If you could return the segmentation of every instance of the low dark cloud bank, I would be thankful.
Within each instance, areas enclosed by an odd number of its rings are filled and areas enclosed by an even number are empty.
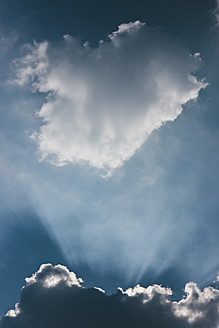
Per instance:
[[[33,328],[56,327],[125,327],[163,327],[185,328],[191,327],[204,328],[219,327],[219,318],[218,314],[219,300],[219,290],[212,287],[205,287],[202,292],[195,283],[188,283],[185,287],[185,296],[179,301],[172,301],[171,298],[172,293],[171,289],[155,285],[145,288],[138,285],[125,291],[118,287],[118,293],[108,296],[102,290],[95,287],[87,289],[82,286],[82,279],[76,277],[74,273],[69,271],[66,267],[60,265],[52,266],[51,264],[41,265],[39,270],[30,278],[26,278],[26,285],[22,288],[20,302],[16,304],[15,310],[10,310],[5,316],[1,318],[0,325],[1,328],[9,328],[13,327],[20,328],[29,327]]]

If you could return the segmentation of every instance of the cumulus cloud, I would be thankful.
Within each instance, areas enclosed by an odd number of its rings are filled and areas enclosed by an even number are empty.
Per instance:
[[[198,80],[194,73],[201,66],[201,60],[199,54],[190,54],[188,50],[181,46],[160,30],[150,28],[139,21],[123,24],[105,40],[101,40],[97,47],[91,47],[88,42],[83,44],[78,40],[66,34],[60,43],[50,43],[46,41],[26,46],[26,54],[21,58],[15,61],[17,74],[13,82],[21,86],[29,85],[34,92],[45,93],[45,100],[37,115],[43,120],[40,129],[34,132],[32,137],[37,143],[41,160],[46,160],[53,164],[61,166],[70,163],[78,162],[86,163],[98,169],[105,169],[110,173],[131,157],[153,131],[168,121],[174,121],[183,110],[182,106],[189,101],[197,98],[200,90],[208,84],[202,80]]]
[[[189,323],[200,322],[200,325],[203,319],[206,323],[206,327],[211,326],[211,322],[215,322],[215,327],[219,327],[219,312],[218,314],[219,306],[219,290],[212,287],[211,286],[207,287],[202,291],[198,288],[197,284],[191,282],[186,284],[185,289],[186,294],[187,294],[186,298],[178,302],[173,302],[173,307],[174,311],[177,316],[187,318]]]
[[[47,264],[41,266],[38,272],[34,274],[31,278],[26,279],[26,285],[22,288],[20,302],[16,304],[15,310],[11,310],[0,319],[0,328],[53,327],[124,327],[151,327],[186,328],[190,327],[201,328],[214,328],[219,327],[219,318],[218,314],[219,298],[219,290],[207,286],[202,292],[195,283],[188,283],[185,288],[186,297],[179,301],[171,301],[172,292],[170,288],[166,288],[158,285],[153,285],[145,288],[138,285],[125,291],[120,287],[117,293],[109,296],[104,293],[102,289],[96,288],[82,288],[80,279],[65,267],[60,265],[54,266]],[[52,277],[57,283],[48,284]]]
[[[53,287],[61,283],[63,283],[70,287],[71,286],[75,285],[79,287],[81,287],[81,283],[84,281],[80,278],[77,278],[75,274],[75,273],[69,271],[65,266],[59,265],[53,266],[50,264],[43,264],[45,265],[41,265],[40,269],[34,274],[30,278],[26,278],[25,280],[28,284],[32,284],[38,282],[42,282],[43,286],[48,288]]]

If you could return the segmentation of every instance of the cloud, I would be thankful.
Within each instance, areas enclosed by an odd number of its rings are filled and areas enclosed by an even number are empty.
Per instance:
[[[194,323],[199,320],[201,325],[203,319],[206,323],[206,327],[211,326],[211,322],[215,323],[214,327],[219,327],[219,317],[218,313],[219,307],[219,290],[215,289],[211,286],[207,287],[202,291],[199,289],[195,283],[190,282],[186,284],[185,289],[186,294],[187,294],[186,298],[178,302],[173,302],[173,307],[174,311],[177,316],[187,318],[189,323]],[[208,323],[209,320],[209,325]]]
[[[22,288],[20,302],[15,305],[15,310],[11,310],[0,319],[0,328],[53,327],[68,327],[72,326],[77,327],[131,327],[135,326],[140,327],[170,327],[186,328],[190,327],[203,328],[214,328],[219,327],[218,307],[219,305],[219,290],[212,287],[207,287],[202,291],[193,283],[188,283],[185,288],[186,297],[179,301],[171,301],[172,292],[170,288],[166,288],[158,285],[153,285],[145,288],[138,285],[125,291],[119,288],[116,294],[108,296],[97,288],[85,288],[81,286],[81,279],[77,279],[75,274],[69,271],[66,267],[59,265],[53,266],[50,264],[45,264],[40,267],[39,271],[30,278],[26,279],[26,285]],[[47,283],[51,278],[57,282],[54,284]]]
[[[214,11],[215,19],[216,17],[217,26],[219,26],[219,0],[216,0],[216,9]]]
[[[189,101],[197,98],[200,90],[208,85],[202,80],[198,80],[194,73],[201,66],[201,60],[199,54],[192,55],[183,47],[160,30],[150,28],[139,21],[133,23],[123,24],[105,40],[101,40],[96,47],[89,46],[89,42],[83,43],[66,34],[60,43],[50,43],[46,41],[26,46],[26,54],[21,58],[16,60],[16,77],[12,82],[21,86],[29,85],[33,91],[45,94],[45,101],[37,114],[42,120],[41,128],[33,133],[32,138],[36,141],[41,160],[45,160],[53,164],[60,166],[70,163],[87,163],[93,167],[106,170],[109,174],[132,156],[154,130],[158,128],[168,121],[174,121],[183,110],[182,106]]]
[[[30,278],[26,278],[25,281],[29,284],[33,284],[38,282],[42,282],[43,286],[47,288],[54,287],[61,283],[63,283],[70,287],[75,285],[76,286],[81,287],[81,282],[83,282],[82,278],[77,278],[75,274],[73,272],[69,272],[69,271],[65,266],[59,265],[53,266],[50,264],[43,264],[45,265],[41,265],[40,269],[34,274]]]

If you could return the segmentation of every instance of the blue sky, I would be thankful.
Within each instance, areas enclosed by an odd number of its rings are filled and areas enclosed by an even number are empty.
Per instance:
[[[219,271],[218,256],[218,190],[219,186],[218,65],[219,39],[215,1],[128,1],[111,2],[65,1],[11,1],[0,4],[0,59],[1,63],[0,94],[1,127],[0,164],[1,194],[0,285],[1,294],[0,309],[2,316],[19,301],[19,294],[25,278],[31,276],[43,263],[62,264],[85,280],[85,287],[101,286],[110,296],[120,285],[124,290],[137,284],[145,286],[157,283],[173,289],[175,299],[181,297],[185,283],[192,281],[202,288],[213,283]]]

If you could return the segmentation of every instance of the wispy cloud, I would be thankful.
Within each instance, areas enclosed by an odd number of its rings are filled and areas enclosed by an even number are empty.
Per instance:
[[[105,169],[109,174],[131,157],[153,131],[168,121],[174,121],[183,110],[182,106],[189,101],[197,98],[199,91],[207,85],[203,80],[198,80],[193,73],[201,66],[201,60],[199,54],[192,55],[183,47],[159,30],[149,28],[143,23],[138,21],[128,24],[123,24],[104,41],[100,41],[98,47],[90,47],[88,43],[82,45],[78,40],[66,34],[62,42],[55,44],[45,42],[28,45],[26,55],[16,61],[17,69],[17,74],[14,82],[21,86],[28,84],[34,92],[45,93],[45,101],[37,114],[42,120],[42,127],[32,135],[37,144],[41,160],[46,160],[53,164],[60,166],[70,163],[79,162],[85,162],[98,169]]]
[[[217,24],[218,27],[219,25],[219,0],[216,0],[216,8],[214,12]]]

